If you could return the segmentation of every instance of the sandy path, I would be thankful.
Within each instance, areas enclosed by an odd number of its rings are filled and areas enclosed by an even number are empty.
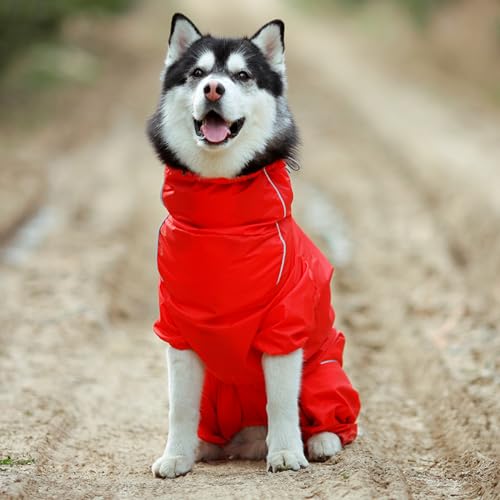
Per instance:
[[[332,498],[494,498],[499,496],[498,357],[498,274],[500,267],[498,232],[498,161],[496,117],[484,114],[479,122],[475,111],[450,98],[445,101],[380,68],[375,58],[367,65],[362,50],[346,33],[332,32],[318,21],[305,27],[297,13],[287,11],[290,95],[304,138],[303,168],[295,177],[298,197],[314,194],[316,203],[297,201],[297,215],[338,264],[334,297],[340,325],[348,332],[347,369],[362,395],[364,436],[335,459],[297,473],[266,474],[262,463],[200,464],[192,474],[172,482],[152,480],[149,464],[162,450],[166,424],[165,374],[161,344],[150,331],[156,310],[155,238],[163,213],[157,197],[162,174],[143,136],[143,120],[153,107],[157,90],[157,61],[161,61],[165,25],[157,3],[101,29],[103,40],[109,44],[110,67],[96,90],[84,98],[72,125],[57,116],[52,127],[69,126],[72,140],[64,149],[38,147],[37,154],[48,171],[45,197],[34,197],[48,215],[38,228],[45,236],[34,250],[5,258],[0,268],[2,404],[0,454],[17,460],[34,459],[34,464],[0,466],[0,494],[9,497],[42,498],[150,498],[167,495],[177,498]],[[275,2],[238,4],[249,32],[269,18],[283,16],[284,8]],[[235,6],[226,15],[196,6],[192,14],[215,32],[231,32]],[[325,65],[314,37],[320,37],[333,62]],[[324,202],[318,209],[325,223],[314,222],[318,195]],[[90,109],[104,118],[87,123]],[[113,41],[128,37],[127,51]],[[80,130],[82,122],[95,131]],[[480,127],[458,126],[478,122]]]

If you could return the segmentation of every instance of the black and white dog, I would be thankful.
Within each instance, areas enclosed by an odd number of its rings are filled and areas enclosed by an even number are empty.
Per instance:
[[[172,169],[194,173],[203,178],[234,178],[254,173],[280,159],[293,166],[298,141],[296,127],[287,103],[284,52],[284,24],[278,20],[269,22],[250,38],[228,39],[202,35],[192,22],[181,14],[175,14],[172,20],[168,51],[162,76],[162,89],[159,106],[147,125],[149,137],[161,161]],[[151,466],[155,476],[172,478],[190,472],[196,459],[215,459],[228,456],[258,459],[267,457],[268,470],[297,470],[308,465],[305,455],[299,426],[298,403],[302,369],[302,349],[280,356],[262,355],[262,364],[266,386],[268,427],[246,428],[235,437],[224,452],[218,447],[199,440],[197,434],[199,415],[198,409],[204,369],[198,355],[192,350],[169,347],[166,352],[169,375],[169,433],[164,454]],[[324,460],[342,449],[340,438],[334,432],[323,432],[308,438],[306,448],[310,460]]]

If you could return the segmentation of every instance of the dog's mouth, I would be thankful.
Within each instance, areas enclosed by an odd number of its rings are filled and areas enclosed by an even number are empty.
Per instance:
[[[233,122],[229,122],[223,119],[219,114],[214,111],[209,111],[202,120],[198,120],[194,119],[194,124],[196,135],[206,143],[212,145],[221,145],[236,137],[240,132],[246,118],[243,117]]]

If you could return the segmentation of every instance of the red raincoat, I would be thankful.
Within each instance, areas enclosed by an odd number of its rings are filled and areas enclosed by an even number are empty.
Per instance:
[[[266,395],[261,360],[262,354],[281,355],[303,348],[304,362],[300,402],[300,421],[304,441],[317,432],[329,431],[338,434],[344,445],[353,440],[357,432],[356,420],[360,408],[359,397],[342,369],[344,335],[333,328],[334,312],[330,304],[330,285],[333,269],[325,257],[302,231],[291,216],[292,190],[285,162],[279,161],[255,173],[233,179],[209,179],[166,167],[162,197],[169,214],[160,229],[158,251],[160,316],[154,327],[156,334],[176,349],[192,349],[199,355],[206,367],[198,434],[203,440],[221,445],[227,443],[243,426],[266,425]]]

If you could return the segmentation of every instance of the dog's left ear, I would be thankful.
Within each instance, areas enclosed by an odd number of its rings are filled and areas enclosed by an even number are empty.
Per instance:
[[[266,24],[261,28],[251,37],[251,41],[260,49],[273,69],[279,72],[284,72],[284,23],[280,20],[273,20]]]

